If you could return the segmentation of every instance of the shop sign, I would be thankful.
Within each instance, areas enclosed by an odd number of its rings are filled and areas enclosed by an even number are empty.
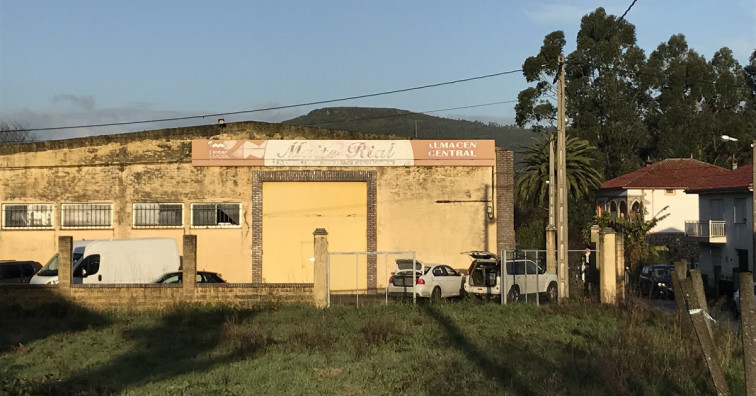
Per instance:
[[[322,166],[326,167],[365,166],[495,166],[495,144],[493,140],[192,140],[192,164],[196,166]]]

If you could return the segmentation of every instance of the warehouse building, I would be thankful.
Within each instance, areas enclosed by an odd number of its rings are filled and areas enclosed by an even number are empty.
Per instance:
[[[175,237],[181,249],[183,235],[197,235],[197,269],[219,272],[228,282],[282,284],[313,283],[313,232],[317,227],[328,230],[329,251],[414,251],[422,261],[447,263],[457,268],[466,268],[469,262],[463,251],[514,249],[513,210],[513,154],[488,140],[409,140],[397,137],[267,123],[242,122],[0,146],[0,203],[3,209],[0,231],[0,259],[47,261],[57,250],[58,237],[67,235],[76,240],[152,237]],[[368,258],[363,283],[367,289],[381,287],[386,281]]]

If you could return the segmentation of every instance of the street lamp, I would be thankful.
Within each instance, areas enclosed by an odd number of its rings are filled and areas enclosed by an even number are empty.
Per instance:
[[[738,142],[738,139],[733,137],[731,137],[727,135],[721,135],[721,140],[727,142]]]

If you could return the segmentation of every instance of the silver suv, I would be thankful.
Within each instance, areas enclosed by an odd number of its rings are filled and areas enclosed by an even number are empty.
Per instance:
[[[527,259],[512,259],[506,261],[503,283],[503,290],[507,292],[507,302],[520,301],[522,294],[538,293],[542,298],[549,301],[557,301],[558,296],[557,287],[557,277],[555,273],[547,272],[538,266],[534,261]],[[481,251],[464,252],[474,258],[468,270],[464,289],[466,293],[479,296],[499,296],[502,291],[502,285],[501,260],[493,253]]]

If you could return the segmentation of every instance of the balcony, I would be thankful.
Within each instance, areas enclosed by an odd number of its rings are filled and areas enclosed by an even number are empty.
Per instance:
[[[713,220],[708,221],[685,221],[685,233],[686,237],[692,238],[697,240],[714,244],[726,244],[727,240],[725,226],[725,221]]]

